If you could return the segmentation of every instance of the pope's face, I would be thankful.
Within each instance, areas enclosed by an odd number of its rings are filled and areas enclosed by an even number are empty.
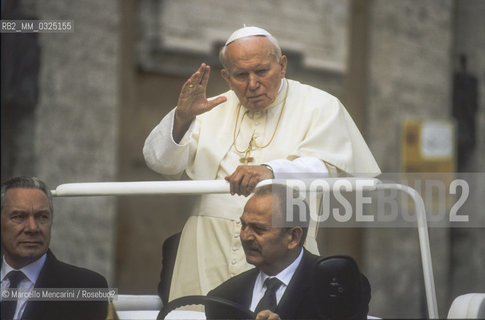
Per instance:
[[[271,194],[253,196],[246,204],[241,220],[241,228],[240,237],[245,254],[247,262],[254,265],[269,275],[276,274],[285,268],[288,264],[288,252],[296,246],[296,244],[287,229],[272,226],[272,215],[275,214],[281,215],[278,202]],[[274,203],[278,208],[273,208]]]
[[[241,38],[235,41],[227,46],[225,57],[227,69],[222,69],[222,75],[231,88],[235,93],[243,106],[253,111],[258,111],[268,106],[276,99],[281,83],[281,79],[285,77],[287,61],[284,55],[279,60],[275,57],[273,44],[268,38],[260,36]]]
[[[50,242],[50,238],[52,222],[52,214],[50,210],[48,199],[44,192],[38,189],[24,188],[14,188],[6,191],[5,200],[1,212],[1,242],[6,261],[14,268],[20,268],[40,258],[47,250]]]

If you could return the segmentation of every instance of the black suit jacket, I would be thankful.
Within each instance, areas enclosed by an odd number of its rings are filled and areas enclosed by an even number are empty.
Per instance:
[[[104,301],[28,301],[22,316],[22,320],[67,320],[106,319],[108,307],[108,300]],[[64,263],[56,259],[52,252],[48,249],[46,260],[44,265],[35,284],[35,288],[107,288],[107,282],[105,278],[96,272]]]
[[[321,309],[325,309],[324,305],[328,300],[323,299],[315,293],[315,285],[316,273],[315,264],[322,258],[304,250],[302,260],[290,282],[275,311],[282,319],[333,319],[330,315],[321,313]],[[249,309],[251,303],[253,290],[256,278],[259,272],[259,269],[254,268],[230,279],[208,293],[209,295],[231,300]],[[354,314],[349,318],[362,319],[367,318],[368,304],[370,300],[370,287],[366,277],[359,273],[362,283],[359,284],[360,296],[361,304],[356,308],[360,309]],[[243,318],[243,316],[237,313],[233,309],[223,307],[220,305],[213,305],[209,304],[206,308],[206,314],[208,319],[220,319]]]
[[[162,251],[162,267],[160,275],[160,281],[158,285],[158,293],[164,305],[168,303],[169,294],[170,290],[172,277],[177,253],[181,235],[181,232],[172,235],[163,242]]]

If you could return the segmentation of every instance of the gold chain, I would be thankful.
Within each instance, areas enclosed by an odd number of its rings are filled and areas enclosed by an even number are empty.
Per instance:
[[[247,158],[253,144],[256,148],[263,149],[270,145],[274,138],[280,123],[286,104],[289,88],[288,80],[286,79],[286,90],[285,95],[279,117],[274,131],[271,138],[266,144],[262,146],[258,146],[254,140],[254,130],[251,139],[246,149],[242,151],[237,148],[236,141],[236,134],[238,125],[238,121],[241,107],[241,103],[239,101],[235,124],[233,136],[233,143],[235,150],[239,153],[245,153]],[[245,115],[244,114],[241,120],[241,126],[243,121]]]

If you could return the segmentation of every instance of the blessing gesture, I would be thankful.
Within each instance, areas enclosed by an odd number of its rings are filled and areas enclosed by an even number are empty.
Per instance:
[[[175,111],[175,118],[173,132],[172,134],[175,142],[179,142],[187,130],[194,118],[198,115],[208,111],[227,100],[225,96],[220,96],[212,100],[207,100],[206,93],[210,72],[210,67],[204,63],[202,63],[198,70],[184,83],[179,96],[177,107]]]

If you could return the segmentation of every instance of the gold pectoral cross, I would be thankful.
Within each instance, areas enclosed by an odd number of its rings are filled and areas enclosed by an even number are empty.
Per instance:
[[[253,147],[254,141],[254,132],[249,143],[248,147],[245,152],[245,156],[242,158],[240,158],[240,162],[244,164],[244,165],[248,165],[249,162],[253,162],[254,160],[254,158],[250,156],[250,153]]]
[[[251,150],[247,150],[245,154],[245,157],[241,158],[240,157],[240,162],[244,164],[244,165],[248,165],[249,162],[253,162],[254,160],[254,158],[249,156]]]

